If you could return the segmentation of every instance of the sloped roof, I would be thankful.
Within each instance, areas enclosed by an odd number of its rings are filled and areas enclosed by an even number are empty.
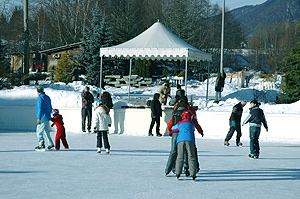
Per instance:
[[[160,22],[155,22],[152,26],[142,33],[134,38],[128,41],[118,45],[104,48],[100,48],[100,56],[113,57],[135,58],[146,59],[181,60],[185,60],[187,56],[189,60],[194,60],[201,61],[199,60],[207,61],[211,61],[211,54],[203,52],[192,46],[187,43],[178,37],[169,30]]]

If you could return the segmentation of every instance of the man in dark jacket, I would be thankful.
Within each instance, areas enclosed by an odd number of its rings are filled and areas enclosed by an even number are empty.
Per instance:
[[[160,117],[162,116],[162,112],[161,105],[159,101],[159,93],[155,93],[153,97],[153,99],[150,103],[151,109],[151,118],[152,118],[150,126],[148,135],[151,136],[153,136],[152,131],[153,128],[155,123],[156,123],[156,135],[158,136],[162,136],[162,134],[160,134]]]
[[[249,157],[251,158],[255,158],[255,159],[259,158],[260,150],[259,143],[259,139],[261,128],[261,123],[263,124],[267,132],[268,132],[268,127],[263,110],[259,108],[260,105],[261,104],[256,101],[258,100],[254,100],[250,102],[250,106],[251,106],[249,115],[246,118],[243,123],[243,125],[247,123],[249,123],[250,129],[249,128],[250,134],[249,132],[250,138],[250,152]]]
[[[87,129],[89,133],[91,132],[91,128],[92,114],[92,103],[94,102],[94,98],[92,94],[89,91],[89,87],[86,86],[84,92],[81,94],[82,98],[82,130],[85,134],[86,130],[86,118],[88,118],[88,120]]]
[[[216,103],[220,103],[218,102],[221,101],[221,93],[223,90],[225,82],[226,74],[223,70],[223,72],[222,76],[220,72],[218,72],[218,74],[215,84],[216,97],[214,102]]]
[[[233,107],[231,115],[229,119],[229,122],[230,128],[225,139],[224,144],[224,145],[229,146],[229,141],[232,137],[235,131],[237,132],[236,141],[236,146],[242,146],[242,143],[240,142],[241,132],[241,119],[243,111],[243,107],[248,103],[246,102],[248,101],[244,100],[240,102]]]

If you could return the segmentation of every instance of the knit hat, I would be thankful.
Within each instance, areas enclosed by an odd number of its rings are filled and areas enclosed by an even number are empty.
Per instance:
[[[54,117],[59,114],[59,110],[57,109],[53,109],[53,115]]]
[[[39,93],[43,93],[44,92],[44,88],[40,86],[37,88],[37,92]]]

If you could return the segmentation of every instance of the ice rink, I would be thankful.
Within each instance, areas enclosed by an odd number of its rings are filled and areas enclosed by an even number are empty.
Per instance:
[[[170,148],[170,137],[151,137],[116,135],[109,135],[111,147],[111,155],[106,155],[103,149],[101,154],[96,153],[96,134],[66,134],[71,150],[50,151],[40,152],[34,151],[34,147],[38,144],[35,132],[17,132],[13,130],[0,130],[0,155],[1,159],[0,174],[0,199],[41,199],[90,199],[99,198],[110,199],[125,198],[135,199],[151,198],[155,199],[170,198],[190,199],[197,198],[222,198],[265,199],[300,198],[300,143],[266,142],[261,142],[261,154],[260,159],[252,159],[248,158],[249,148],[249,143],[245,141],[243,147],[234,147],[234,136],[231,142],[231,146],[227,147],[223,146],[223,140],[196,139],[201,169],[195,181],[183,175],[178,181],[173,173],[166,177],[164,171]],[[244,136],[249,136],[245,131]],[[54,131],[51,136],[54,138]]]

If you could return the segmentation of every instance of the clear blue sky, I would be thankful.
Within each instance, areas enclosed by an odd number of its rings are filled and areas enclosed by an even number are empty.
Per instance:
[[[267,1],[268,0],[225,0],[225,7],[229,8],[231,10],[235,8],[236,8],[248,5],[252,5],[261,4]],[[223,0],[211,0],[212,4],[216,4],[215,3],[219,4],[219,5],[221,8],[223,4]]]

